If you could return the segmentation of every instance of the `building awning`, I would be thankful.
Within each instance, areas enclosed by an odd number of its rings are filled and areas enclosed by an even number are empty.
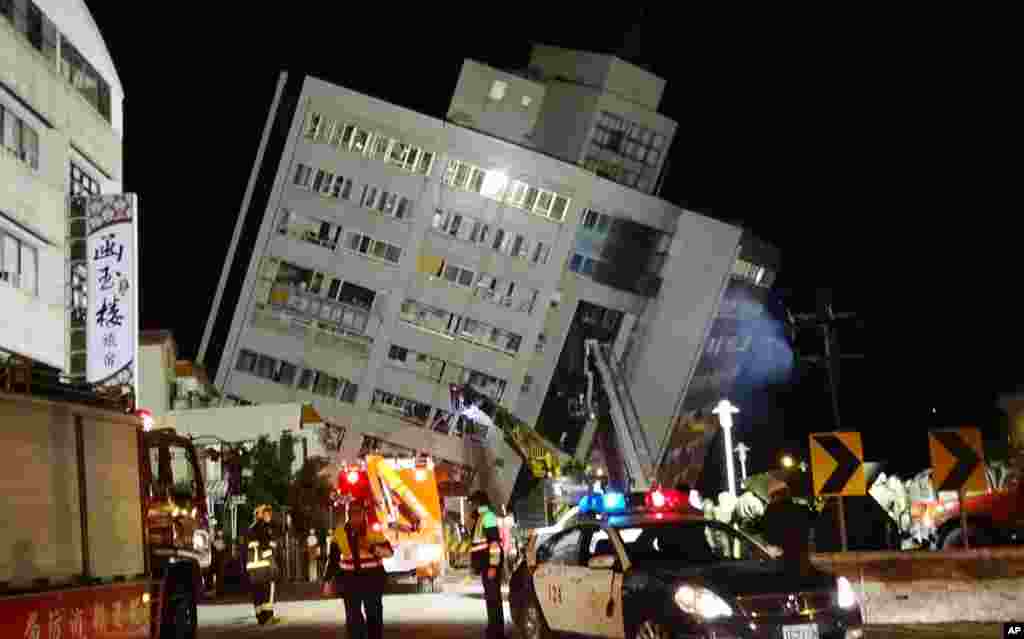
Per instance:
[[[304,404],[301,411],[300,428],[301,428],[307,425],[319,425],[323,424],[323,419],[312,405]]]

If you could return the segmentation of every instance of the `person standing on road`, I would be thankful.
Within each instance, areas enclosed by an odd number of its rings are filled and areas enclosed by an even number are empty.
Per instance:
[[[473,571],[481,574],[484,588],[488,619],[486,639],[502,639],[504,635],[504,612],[502,592],[503,566],[503,553],[497,517],[493,511],[488,496],[483,491],[479,490],[472,494],[469,500],[471,507],[475,513],[475,521],[471,543],[471,564]]]
[[[314,583],[318,581],[317,568],[319,559],[321,554],[319,542],[314,529],[310,529],[307,541],[307,549],[308,577],[309,581]]]
[[[325,579],[334,579],[344,601],[348,639],[383,639],[383,604],[382,599],[387,577],[382,560],[393,555],[393,549],[384,534],[369,524],[367,506],[359,499],[348,504],[348,522],[334,531],[334,545]]]
[[[277,563],[274,554],[277,546],[275,529],[272,522],[273,513],[270,505],[262,505],[257,507],[255,512],[256,518],[248,534],[249,559],[246,566],[253,588],[254,606],[258,623],[262,625],[278,621],[274,617],[275,580],[277,579]]]
[[[782,548],[782,559],[791,571],[806,574],[811,570],[809,536],[814,519],[810,509],[795,502],[787,485],[781,482],[776,482],[769,487],[770,502],[765,510],[764,517],[765,536],[769,544]]]

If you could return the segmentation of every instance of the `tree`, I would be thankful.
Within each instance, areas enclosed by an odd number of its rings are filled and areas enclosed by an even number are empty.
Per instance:
[[[291,478],[291,466],[294,459],[293,449],[287,436],[282,438],[282,443],[289,442],[284,448],[266,436],[261,436],[250,453],[252,476],[245,491],[250,507],[267,504],[278,510],[288,502],[289,485]]]
[[[301,533],[312,528],[323,529],[329,527],[329,504],[332,488],[330,481],[319,473],[330,463],[328,459],[321,457],[312,457],[307,460],[290,485],[288,495],[288,503],[291,508],[293,525]]]

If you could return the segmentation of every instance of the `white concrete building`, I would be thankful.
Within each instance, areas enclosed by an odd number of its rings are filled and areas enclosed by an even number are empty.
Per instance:
[[[676,207],[653,196],[676,124],[655,112],[665,82],[616,58],[536,46],[528,73],[514,74],[466,61],[445,122],[311,77],[290,78],[278,105],[264,161],[254,168],[262,184],[245,210],[256,238],[254,246],[243,246],[244,279],[210,321],[214,357],[220,357],[214,384],[225,393],[254,402],[311,402],[324,419],[347,427],[346,455],[355,456],[369,437],[477,468],[478,483],[500,501],[508,498],[521,461],[499,436],[485,443],[447,430],[451,384],[468,384],[531,423],[537,419],[573,319],[583,308],[606,327],[650,442],[663,446],[740,251],[741,229]]]
[[[0,0],[0,239],[0,353],[12,354],[76,375],[85,375],[85,218],[72,218],[69,195],[121,192],[124,92],[105,43],[83,0]]]

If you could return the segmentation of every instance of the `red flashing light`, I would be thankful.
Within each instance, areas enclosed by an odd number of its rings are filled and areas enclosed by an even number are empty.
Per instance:
[[[673,511],[684,510],[688,505],[688,500],[683,494],[675,490],[668,490],[657,488],[645,496],[645,504],[648,509],[662,511]]]
[[[359,473],[354,470],[348,472],[347,476],[347,480],[350,484],[354,485],[359,482]]]
[[[375,532],[381,532],[382,528],[381,524],[378,522],[374,522],[372,525],[372,530]]]

